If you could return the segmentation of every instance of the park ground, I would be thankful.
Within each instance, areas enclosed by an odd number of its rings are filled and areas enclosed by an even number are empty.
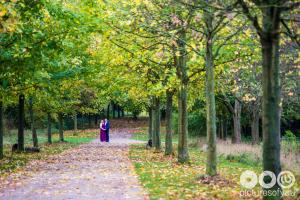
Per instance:
[[[0,174],[0,199],[84,199],[194,199],[239,199],[245,190],[240,186],[239,179],[241,173],[246,170],[251,170],[259,174],[262,170],[260,157],[256,154],[258,147],[252,147],[246,144],[241,144],[237,148],[225,142],[219,142],[219,149],[218,164],[219,175],[213,178],[205,177],[206,152],[202,147],[204,143],[202,139],[190,139],[189,149],[190,155],[190,163],[183,165],[176,162],[176,134],[174,138],[174,148],[175,152],[173,156],[165,156],[163,150],[159,152],[145,148],[145,142],[147,138],[147,132],[146,123],[141,122],[124,121],[115,123],[117,127],[112,130],[111,143],[99,143],[96,138],[98,134],[98,130],[87,130],[76,133],[69,131],[65,133],[66,142],[59,144],[57,134],[54,134],[54,143],[50,145],[41,142],[42,152],[37,154],[18,153],[9,156],[9,145],[7,145],[6,152],[7,157],[1,161]],[[292,162],[283,165],[284,169],[292,170],[296,175],[296,184],[293,191],[299,195],[300,177],[297,173],[300,169]],[[260,199],[261,197],[252,194],[243,199]],[[254,191],[259,194],[260,189],[257,185]],[[290,197],[284,199],[299,199],[299,196]],[[162,144],[164,141],[164,132],[162,128]]]

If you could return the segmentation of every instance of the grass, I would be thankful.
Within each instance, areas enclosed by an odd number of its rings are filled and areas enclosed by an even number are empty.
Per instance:
[[[52,138],[54,143],[50,144],[46,143],[47,139],[41,139],[41,133],[39,136],[39,146],[41,149],[41,153],[24,153],[26,152],[19,153],[15,153],[11,154],[11,145],[7,142],[6,142],[4,150],[5,155],[4,159],[0,160],[0,176],[4,177],[13,172],[20,170],[30,161],[35,160],[39,160],[44,159],[52,155],[58,154],[68,149],[73,148],[81,144],[89,142],[97,136],[98,130],[89,130],[85,131],[80,131],[75,134],[71,131],[64,132],[65,142],[59,142],[58,134],[53,134]],[[31,146],[30,135],[26,131],[25,138],[26,138],[25,143],[26,146]]]
[[[177,163],[177,156],[164,156],[163,152],[158,153],[153,150],[146,150],[144,145],[132,145],[130,149],[130,158],[133,162],[136,172],[139,177],[140,181],[147,190],[151,199],[240,199],[243,191],[248,191],[241,187],[239,180],[242,173],[247,170],[254,171],[258,176],[262,171],[262,163],[252,151],[257,152],[257,148],[254,150],[250,147],[239,144],[243,147],[233,146],[231,152],[230,145],[223,143],[218,153],[218,169],[219,175],[213,178],[204,176],[205,173],[207,153],[201,149],[199,144],[195,145],[195,142],[200,142],[196,139],[193,139],[189,146],[190,163],[183,165]],[[299,172],[293,171],[296,176],[296,183],[293,188],[298,197],[286,197],[283,199],[300,199],[300,177]],[[147,129],[142,129],[133,132],[133,138],[143,140],[147,139]],[[261,195],[252,194],[248,199],[261,199]],[[258,194],[262,191],[258,183],[254,190]],[[177,148],[174,144],[175,152]]]

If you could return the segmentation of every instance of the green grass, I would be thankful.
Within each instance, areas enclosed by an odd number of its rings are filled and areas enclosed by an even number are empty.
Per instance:
[[[150,199],[240,199],[240,192],[247,190],[240,186],[239,180],[242,173],[247,170],[253,170],[258,176],[262,171],[262,167],[261,160],[257,160],[254,156],[244,152],[236,152],[236,154],[224,155],[222,154],[218,155],[218,171],[219,175],[215,179],[211,179],[207,182],[201,180],[197,178],[205,174],[207,152],[201,151],[197,144],[196,138],[189,138],[189,145],[190,163],[185,165],[179,164],[177,162],[177,155],[165,157],[163,152],[156,152],[153,150],[146,150],[144,145],[132,145],[130,148],[130,158],[133,162],[140,181],[150,194]],[[138,140],[147,141],[148,139],[147,129],[142,129],[132,133],[132,138]],[[292,188],[300,190],[300,178],[299,174],[296,174],[296,185]],[[177,148],[177,135],[174,135],[174,139],[173,139],[175,153]],[[164,143],[165,133],[162,131],[162,148],[164,148]],[[261,189],[258,183],[254,190],[258,193]],[[260,199],[260,196],[252,196],[247,199]],[[299,197],[284,198],[287,199],[300,199]]]
[[[189,148],[190,158],[190,163],[185,165],[177,163],[177,156],[169,157],[164,156],[163,152],[158,153],[153,150],[146,150],[144,145],[132,145],[130,149],[130,158],[133,162],[141,183],[146,188],[150,195],[150,199],[231,199],[239,199],[240,192],[246,190],[240,186],[239,180],[241,173],[248,169],[260,174],[262,170],[261,164],[252,163],[248,160],[246,161],[242,159],[229,159],[223,156],[218,156],[218,168],[219,176],[213,179],[208,179],[208,182],[202,181],[198,178],[205,174],[206,160],[206,153],[196,148]],[[257,192],[261,190],[258,183],[254,190]],[[297,183],[295,188],[299,188],[299,177],[296,177]],[[254,196],[249,199],[258,199],[261,197]],[[285,198],[288,199],[296,199],[294,198]]]
[[[39,136],[39,146],[41,149],[41,153],[24,153],[26,152],[19,153],[15,153],[11,154],[11,145],[7,142],[5,145],[4,151],[5,155],[4,159],[0,160],[0,176],[7,176],[10,172],[15,172],[22,169],[29,161],[35,160],[39,160],[44,159],[51,155],[55,155],[60,153],[68,149],[73,148],[81,144],[89,142],[94,139],[98,135],[97,131],[85,132],[81,131],[75,134],[72,131],[64,132],[65,142],[59,142],[58,134],[53,134],[53,144],[47,144],[47,138],[40,137],[41,133]],[[27,146],[32,146],[30,138],[30,134],[26,133],[25,138],[27,138],[25,144]]]

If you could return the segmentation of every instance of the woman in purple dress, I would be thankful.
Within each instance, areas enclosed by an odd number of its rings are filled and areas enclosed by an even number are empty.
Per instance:
[[[101,142],[105,142],[106,140],[106,128],[105,124],[103,120],[101,120],[100,127],[100,140]]]

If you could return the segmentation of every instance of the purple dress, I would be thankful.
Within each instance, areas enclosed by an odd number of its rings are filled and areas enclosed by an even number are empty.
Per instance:
[[[100,133],[100,140],[101,142],[105,142],[106,140],[106,132],[105,127],[106,129],[105,124],[104,122],[101,126]]]

